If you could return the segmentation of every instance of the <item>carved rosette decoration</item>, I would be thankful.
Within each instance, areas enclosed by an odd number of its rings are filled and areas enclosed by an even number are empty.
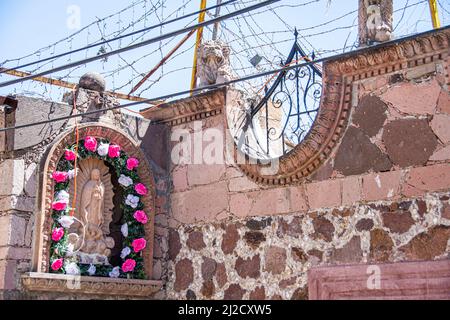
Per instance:
[[[74,131],[65,134],[51,149],[45,163],[43,180],[42,213],[38,218],[33,263],[33,270],[42,274],[48,273],[71,276],[106,277],[113,279],[148,279],[152,272],[155,196],[153,175],[143,153],[135,142],[124,133],[106,125],[81,125],[79,129],[79,138],[78,145]],[[121,230],[123,243],[115,243],[109,229],[114,211],[119,213],[114,216],[115,223]],[[119,263],[117,254],[115,265],[110,264],[111,248],[121,251]],[[116,175],[114,188],[112,182],[112,174]]]

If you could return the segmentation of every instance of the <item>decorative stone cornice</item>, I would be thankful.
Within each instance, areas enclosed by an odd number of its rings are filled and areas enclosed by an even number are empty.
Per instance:
[[[41,273],[30,273],[22,276],[22,285],[26,291],[51,292],[57,292],[69,294],[75,294],[96,295],[116,297],[124,296],[125,297],[148,297],[157,292],[162,288],[162,281],[146,280],[122,279],[118,279],[94,277],[85,277],[65,275]]]
[[[348,74],[355,73],[360,74],[370,68],[378,69],[380,65],[389,64],[401,61],[406,62],[411,59],[417,58],[423,56],[438,55],[444,53],[448,55],[450,38],[450,29],[447,29],[409,40],[396,42],[392,44],[378,48],[376,47],[372,49],[364,50],[363,53],[351,54],[347,57],[332,61],[327,64],[327,72],[335,74]],[[376,72],[374,76],[379,75]]]
[[[373,78],[381,75],[397,73],[409,68],[428,63],[435,63],[439,61],[448,61],[449,55],[450,29],[446,29],[432,32],[419,36],[385,44],[380,47],[367,48],[359,52],[351,53],[339,59],[328,61],[324,63],[323,89],[320,107],[317,117],[307,137],[289,153],[279,158],[279,168],[277,174],[271,175],[263,174],[265,167],[254,159],[246,159],[246,163],[238,165],[251,179],[259,183],[274,185],[281,185],[299,183],[316,171],[330,156],[340,141],[346,129],[352,110],[353,87],[356,82],[363,79]],[[450,85],[448,70],[445,71],[446,82]]]
[[[159,122],[168,124],[172,126],[188,122],[207,118],[221,113],[225,104],[225,89],[218,89],[190,97],[148,108],[141,111],[141,114],[144,118],[152,120],[154,122]]]

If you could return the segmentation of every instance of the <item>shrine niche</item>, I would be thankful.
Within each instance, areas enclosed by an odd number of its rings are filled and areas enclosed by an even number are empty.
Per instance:
[[[49,291],[64,292],[68,291],[65,281],[71,277],[78,277],[82,291],[89,294],[108,294],[132,296],[147,296],[161,287],[161,282],[150,280],[152,273],[154,232],[153,228],[155,207],[154,200],[155,194],[153,176],[144,155],[134,141],[118,130],[107,125],[92,125],[86,124],[80,126],[77,136],[74,129],[62,137],[50,150],[43,168],[41,214],[38,219],[35,232],[35,251],[33,257],[33,273],[24,277],[23,284],[29,291]],[[133,281],[133,290],[126,282]]]

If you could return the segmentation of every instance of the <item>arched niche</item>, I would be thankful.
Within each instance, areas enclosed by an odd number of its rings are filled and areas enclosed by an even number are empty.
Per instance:
[[[98,139],[106,139],[112,144],[117,144],[128,156],[139,159],[140,163],[137,172],[142,183],[146,185],[149,193],[141,198],[148,216],[148,222],[144,227],[147,246],[142,253],[144,268],[147,280],[134,280],[93,277],[78,277],[79,284],[77,293],[104,295],[147,296],[159,290],[162,285],[160,281],[151,280],[153,263],[154,231],[155,199],[155,184],[152,171],[145,155],[134,140],[125,133],[111,126],[103,124],[85,124],[79,126],[79,139],[81,140],[88,136]],[[50,251],[52,223],[52,204],[54,200],[54,182],[52,178],[52,173],[57,170],[58,163],[63,156],[67,147],[76,143],[75,128],[63,133],[49,149],[41,164],[40,178],[38,196],[39,201],[34,232],[32,264],[32,272],[22,278],[25,289],[32,291],[71,292],[67,285],[67,279],[72,276],[49,273],[50,263]]]

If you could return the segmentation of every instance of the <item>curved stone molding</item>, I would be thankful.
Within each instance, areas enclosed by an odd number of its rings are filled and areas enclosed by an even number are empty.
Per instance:
[[[273,185],[281,185],[299,182],[312,174],[328,159],[334,149],[338,144],[345,131],[351,113],[355,82],[360,80],[400,71],[409,67],[448,59],[449,54],[450,30],[445,30],[397,43],[389,44],[380,48],[369,48],[361,52],[356,52],[338,60],[328,61],[324,64],[323,91],[319,112],[317,118],[305,140],[290,152],[279,159],[279,169],[276,175],[266,175],[262,172],[266,167],[256,160],[238,154],[242,151],[235,150],[235,159],[243,171],[253,180],[259,183]],[[245,163],[239,164],[239,158],[245,158]],[[447,70],[446,72],[446,83],[450,84]]]
[[[76,141],[75,131],[73,129],[64,133],[53,145],[47,155],[40,178],[42,184],[41,195],[41,201],[35,229],[33,260],[32,264],[33,270],[42,273],[46,273],[49,269],[50,245],[52,218],[53,186],[52,173],[56,170],[58,162],[64,154],[66,147],[75,143]],[[138,173],[142,180],[142,182],[148,186],[149,194],[142,198],[150,221],[145,225],[145,237],[148,244],[146,249],[143,255],[145,272],[150,278],[152,274],[154,234],[155,194],[155,185],[152,171],[145,155],[133,139],[123,132],[111,126],[96,123],[80,125],[79,130],[80,139],[86,136],[92,136],[96,138],[107,138],[111,143],[120,145],[122,149],[131,157],[136,157],[142,162],[138,169]]]
[[[27,291],[36,292],[59,292],[67,294],[81,294],[105,296],[147,297],[149,297],[160,290],[162,286],[162,281],[144,280],[112,279],[108,278],[92,277],[83,277],[53,274],[39,273],[30,273],[22,277],[22,285]]]
[[[370,69],[370,77],[386,73],[382,71],[386,65],[394,65],[403,62],[411,63],[420,58],[425,59],[433,56],[438,58],[440,55],[446,55],[439,58],[444,59],[448,54],[450,38],[450,31],[449,29],[425,36],[412,39],[382,47],[373,49],[369,48],[362,53],[352,56],[333,61],[329,65],[328,72],[335,74],[342,74],[347,76],[352,74],[363,75]]]

